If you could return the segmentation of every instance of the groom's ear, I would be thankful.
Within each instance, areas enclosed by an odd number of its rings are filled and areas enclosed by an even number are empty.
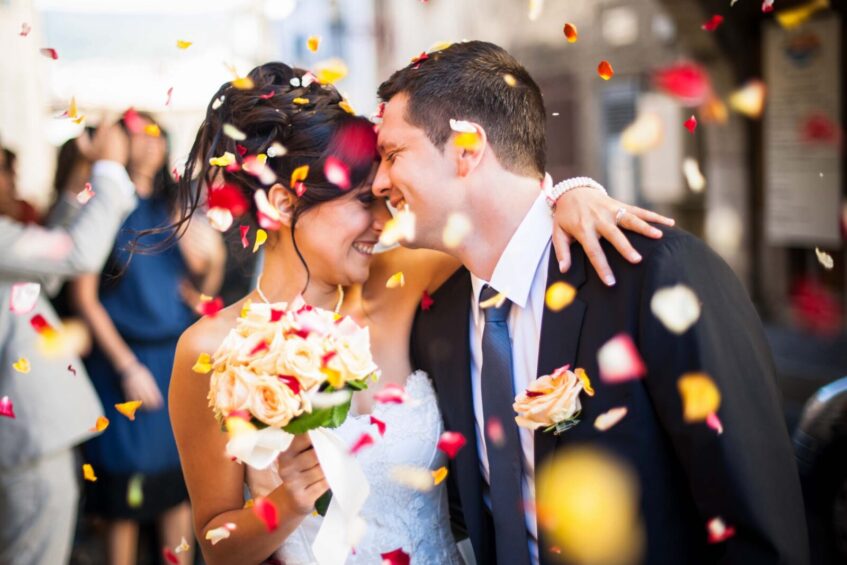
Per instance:
[[[462,129],[466,129],[469,131],[453,131],[448,143],[455,157],[458,176],[463,177],[467,176],[475,170],[479,165],[487,148],[487,136],[483,127],[477,123],[469,122],[462,122]],[[471,126],[474,131],[470,132]]]
[[[291,221],[296,203],[296,196],[294,195],[280,183],[275,183],[268,192],[268,200],[272,207],[276,209],[279,213],[281,223],[287,227],[291,227]]]

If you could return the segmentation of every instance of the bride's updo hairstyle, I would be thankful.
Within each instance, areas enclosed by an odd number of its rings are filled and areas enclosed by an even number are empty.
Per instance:
[[[185,170],[180,179],[177,221],[169,226],[171,242],[180,237],[208,190],[227,185],[237,188],[247,201],[252,219],[258,221],[258,210],[255,199],[256,192],[279,183],[297,197],[289,226],[293,237],[298,218],[317,205],[333,200],[361,187],[368,179],[376,163],[376,135],[373,124],[366,118],[352,114],[350,108],[333,85],[319,83],[310,72],[272,61],[255,68],[247,75],[254,87],[241,90],[229,82],[222,85],[212,98],[187,159]],[[350,182],[340,187],[326,178],[325,165],[331,157],[334,164],[342,163]],[[267,155],[266,165],[277,179],[260,178],[250,161],[261,155]],[[308,173],[298,194],[297,186],[292,186],[292,172],[304,165],[308,165]],[[229,166],[219,166],[217,158],[228,154],[235,158]],[[246,160],[251,173],[242,168]],[[303,261],[295,239],[294,246]],[[245,222],[236,218],[234,225]]]

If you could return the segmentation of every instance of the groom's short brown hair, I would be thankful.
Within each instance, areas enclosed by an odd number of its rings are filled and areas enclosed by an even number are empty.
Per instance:
[[[406,121],[424,130],[435,147],[442,148],[451,135],[450,119],[468,120],[482,125],[497,158],[504,167],[514,173],[543,177],[546,161],[545,110],[540,89],[524,67],[504,49],[491,43],[480,41],[453,43],[447,48],[432,53],[396,72],[379,86],[378,95],[385,103],[397,94],[404,93],[409,97]]]

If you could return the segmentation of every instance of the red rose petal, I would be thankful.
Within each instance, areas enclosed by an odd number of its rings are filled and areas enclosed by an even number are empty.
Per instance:
[[[710,428],[716,431],[719,436],[724,432],[722,423],[716,413],[713,412],[707,416],[706,423]]]
[[[2,416],[14,419],[16,416],[14,412],[14,408],[13,403],[8,396],[3,396],[0,400],[0,416]]]
[[[241,234],[241,241],[243,248],[247,248],[249,246],[249,242],[247,238],[248,233],[250,228],[246,225],[241,225],[239,229]]]
[[[459,451],[466,445],[467,441],[465,437],[459,432],[446,431],[441,436],[436,447],[447,454],[450,459],[453,459]]]
[[[390,552],[381,554],[382,561],[382,565],[410,565],[410,556],[400,548],[398,548]]]
[[[380,436],[384,436],[386,429],[386,423],[381,420],[371,415],[370,418],[370,423],[377,426]]]
[[[240,156],[242,156],[242,157],[246,155],[248,151],[246,147],[240,144],[236,144],[236,149]]]
[[[272,98],[275,94],[274,90],[260,95],[259,98],[265,100]]]
[[[221,297],[217,297],[212,300],[204,301],[200,303],[199,310],[201,315],[205,316],[214,317],[223,307],[223,301]]]
[[[253,512],[263,523],[267,531],[270,532],[274,531],[278,526],[278,514],[277,509],[273,503],[264,497],[258,497],[254,499]]]
[[[248,356],[253,356],[260,352],[265,351],[269,349],[267,342],[263,341],[262,341],[256,345],[249,353]]]
[[[617,335],[602,346],[598,352],[598,362],[601,380],[607,383],[619,383],[640,378],[646,374],[646,368],[637,349],[630,336],[622,333]]]
[[[486,425],[486,435],[493,445],[499,447],[505,444],[505,436],[503,427],[501,421],[495,417],[488,418]]]
[[[21,29],[19,33],[20,36],[25,37],[29,34],[31,30],[31,26],[27,23],[25,22],[21,24]]]
[[[598,74],[602,79],[607,80],[611,79],[614,75],[614,71],[611,64],[608,61],[604,60],[599,63],[597,70]]]
[[[145,122],[134,108],[130,107],[124,113],[122,117],[123,121],[130,133],[139,133],[144,130]]]
[[[50,325],[42,315],[38,314],[32,317],[30,321],[31,325],[37,333],[41,334],[52,329]]]
[[[769,13],[773,11],[773,4],[774,0],[763,0],[762,6],[761,9],[763,13]]]
[[[684,127],[692,134],[694,133],[697,127],[698,123],[696,118],[693,114],[689,119],[684,122]]]
[[[694,63],[683,62],[661,69],[655,73],[653,78],[654,82],[659,89],[676,98],[686,106],[699,106],[705,102],[712,89],[708,73],[703,67]]]
[[[704,23],[700,28],[706,31],[713,32],[724,22],[724,17],[720,15],[713,15],[708,22]]]
[[[361,434],[361,435],[350,449],[350,454],[355,455],[363,448],[374,444],[373,436],[366,432]]]
[[[163,556],[168,563],[175,565],[179,565],[179,559],[173,551],[168,547],[163,547]]]
[[[299,395],[301,391],[301,386],[299,381],[296,377],[287,375],[278,375],[278,378],[283,381],[284,384],[290,388],[295,395]]]
[[[40,53],[44,56],[54,60],[58,60],[58,54],[55,48],[43,48],[41,50],[40,48]]]
[[[726,526],[720,516],[715,518],[711,519],[707,525],[708,537],[708,542],[712,544],[720,543],[734,536],[735,534],[735,527]]]
[[[435,302],[426,290],[424,290],[422,295],[421,302],[421,309],[424,311],[429,311],[432,306]]]
[[[276,322],[278,321],[284,316],[285,312],[284,310],[276,309],[272,308],[270,314],[270,322]]]
[[[398,384],[389,383],[381,390],[374,395],[374,399],[379,403],[392,404],[402,404],[406,399],[406,394],[404,388]]]
[[[226,184],[217,188],[210,189],[207,204],[209,208],[223,208],[229,210],[234,217],[239,217],[246,213],[249,208],[248,200],[237,186],[230,184]]]

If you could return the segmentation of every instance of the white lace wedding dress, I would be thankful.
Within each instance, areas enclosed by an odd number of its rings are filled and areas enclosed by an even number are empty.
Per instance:
[[[411,466],[435,470],[447,464],[446,455],[435,447],[444,428],[432,386],[425,372],[418,371],[409,376],[405,388],[410,400],[401,404],[377,404],[372,415],[387,424],[384,437],[380,437],[375,425],[370,423],[370,415],[352,415],[335,431],[348,445],[352,445],[364,432],[370,432],[376,443],[359,451],[356,456],[370,484],[370,494],[361,513],[367,525],[365,534],[347,561],[348,565],[381,564],[381,555],[399,548],[410,555],[412,565],[463,565],[451,532],[445,481],[426,493],[417,491],[392,481],[388,473],[394,466]],[[286,565],[310,565],[316,562],[310,548],[323,519],[317,516],[309,516],[272,556]],[[252,496],[266,495],[281,483],[274,463],[270,468],[259,472],[247,466],[247,482]]]

